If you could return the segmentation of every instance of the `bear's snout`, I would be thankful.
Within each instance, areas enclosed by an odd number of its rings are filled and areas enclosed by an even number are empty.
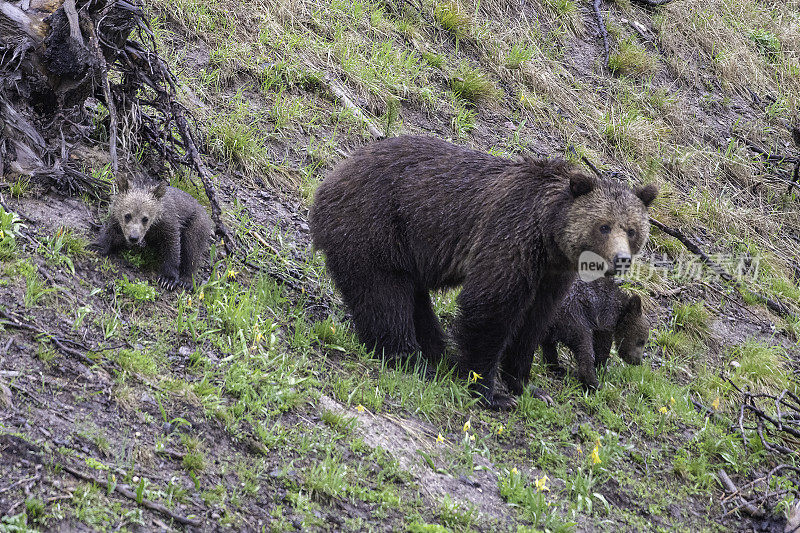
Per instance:
[[[626,274],[629,270],[631,266],[632,260],[631,254],[627,252],[620,252],[615,255],[612,262],[612,266],[615,274],[620,275]]]

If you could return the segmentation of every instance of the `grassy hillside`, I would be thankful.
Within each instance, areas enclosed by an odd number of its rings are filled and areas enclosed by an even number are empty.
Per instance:
[[[18,176],[5,176],[0,224],[0,530],[332,530],[485,531],[528,530],[781,531],[797,503],[798,476],[789,469],[767,477],[778,464],[798,466],[798,439],[768,431],[767,450],[749,413],[739,425],[743,393],[797,393],[800,288],[797,279],[800,213],[788,161],[766,162],[750,145],[777,156],[800,157],[790,129],[800,124],[800,1],[680,0],[652,9],[630,0],[603,3],[600,10],[611,44],[607,59],[590,0],[456,1],[151,0],[151,25],[161,52],[184,86],[180,99],[198,118],[228,223],[248,246],[247,258],[215,254],[208,281],[193,292],[171,293],[158,289],[153,258],[132,251],[106,260],[86,250],[107,207],[88,198],[61,198]],[[674,269],[642,268],[626,285],[643,297],[653,325],[644,366],[626,366],[614,356],[596,394],[585,393],[575,379],[556,380],[535,363],[531,380],[554,398],[552,406],[526,394],[512,413],[495,413],[480,408],[448,366],[388,368],[360,346],[308,234],[307,209],[317,183],[336,162],[372,138],[375,127],[384,135],[429,134],[510,158],[523,152],[589,161],[620,179],[660,186],[652,217],[690,236],[730,272],[744,275],[740,287],[721,280],[674,238],[654,229],[642,264],[674,263]],[[721,470],[750,498],[772,494],[756,502],[764,515],[756,519],[723,489]],[[456,312],[453,292],[436,296],[436,309],[446,326]],[[208,203],[191,176],[174,174],[171,181]],[[768,310],[757,294],[779,302],[792,312],[781,317]],[[106,172],[102,156],[84,162],[97,176]],[[777,417],[775,401],[757,405]]]

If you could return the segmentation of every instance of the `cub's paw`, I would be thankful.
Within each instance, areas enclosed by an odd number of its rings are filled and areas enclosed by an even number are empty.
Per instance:
[[[591,377],[581,378],[581,383],[585,390],[593,392],[599,389],[600,385],[599,381],[596,376],[589,376]]]
[[[158,280],[159,285],[163,288],[167,290],[172,291],[181,286],[181,280],[177,277],[169,276],[165,275],[161,275]]]
[[[86,248],[87,250],[95,253],[99,255],[105,256],[110,255],[110,248],[103,243],[95,241],[89,244]]]
[[[488,408],[497,411],[508,411],[517,408],[517,401],[515,397],[500,393],[495,393],[491,399],[486,402]]]
[[[538,399],[542,401],[549,406],[554,405],[554,401],[547,391],[538,387],[533,386],[529,386],[529,391],[531,396]]]

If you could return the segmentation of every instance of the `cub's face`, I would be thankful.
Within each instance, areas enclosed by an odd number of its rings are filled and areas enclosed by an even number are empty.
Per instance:
[[[640,365],[643,358],[645,345],[648,340],[650,325],[642,310],[641,299],[636,295],[630,298],[618,322],[615,332],[615,338],[618,354],[627,364]]]
[[[605,261],[607,275],[624,272],[630,265],[633,257],[644,246],[649,236],[649,219],[647,208],[657,195],[657,189],[651,185],[632,190],[623,184],[604,180],[596,180],[588,192],[572,190],[574,199],[569,211],[560,246],[576,269],[586,257],[585,252],[592,252]]]
[[[130,246],[143,246],[145,236],[153,224],[161,217],[163,210],[162,199],[166,191],[166,185],[162,183],[154,188],[130,188],[129,184],[118,182],[118,193],[112,205],[112,217],[116,220],[120,227],[126,242]]]

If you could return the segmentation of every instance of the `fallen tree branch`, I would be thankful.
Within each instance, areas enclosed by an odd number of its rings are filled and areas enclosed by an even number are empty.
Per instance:
[[[669,3],[674,0],[630,0],[633,2],[644,5],[650,7],[656,7],[664,5]]]
[[[60,465],[63,470],[82,480],[104,487],[107,491],[112,490],[146,508],[159,513],[181,524],[196,527],[202,525],[201,520],[177,514],[167,508],[163,505],[143,498],[139,498],[136,493],[125,486],[116,484],[111,485],[106,481],[80,471],[66,464],[61,463]]]
[[[352,112],[354,116],[362,122],[373,137],[377,139],[386,137],[368,118],[364,112],[359,107],[354,104],[343,87],[335,80],[331,76],[326,74],[324,80],[328,89],[343,106]]]
[[[4,309],[0,309],[0,317],[5,321],[5,325],[13,327],[17,329],[27,330],[42,336],[53,343],[63,354],[77,358],[87,366],[92,366],[97,363],[90,359],[80,351],[69,347],[64,344],[67,342],[78,344],[67,339],[63,339],[43,329],[34,323],[27,322],[11,314]]]
[[[607,31],[602,13],[600,9],[602,0],[593,0],[593,8],[599,32],[603,40],[604,51],[605,55],[605,65],[608,66],[610,58],[609,36]]]
[[[727,491],[731,496],[739,494],[739,490],[735,485],[727,474],[723,469],[720,469],[717,474],[719,479]],[[750,516],[759,518],[764,516],[764,511],[758,508],[740,496],[739,497],[740,501],[744,502],[738,507],[744,509]],[[733,511],[729,511],[727,514]]]

